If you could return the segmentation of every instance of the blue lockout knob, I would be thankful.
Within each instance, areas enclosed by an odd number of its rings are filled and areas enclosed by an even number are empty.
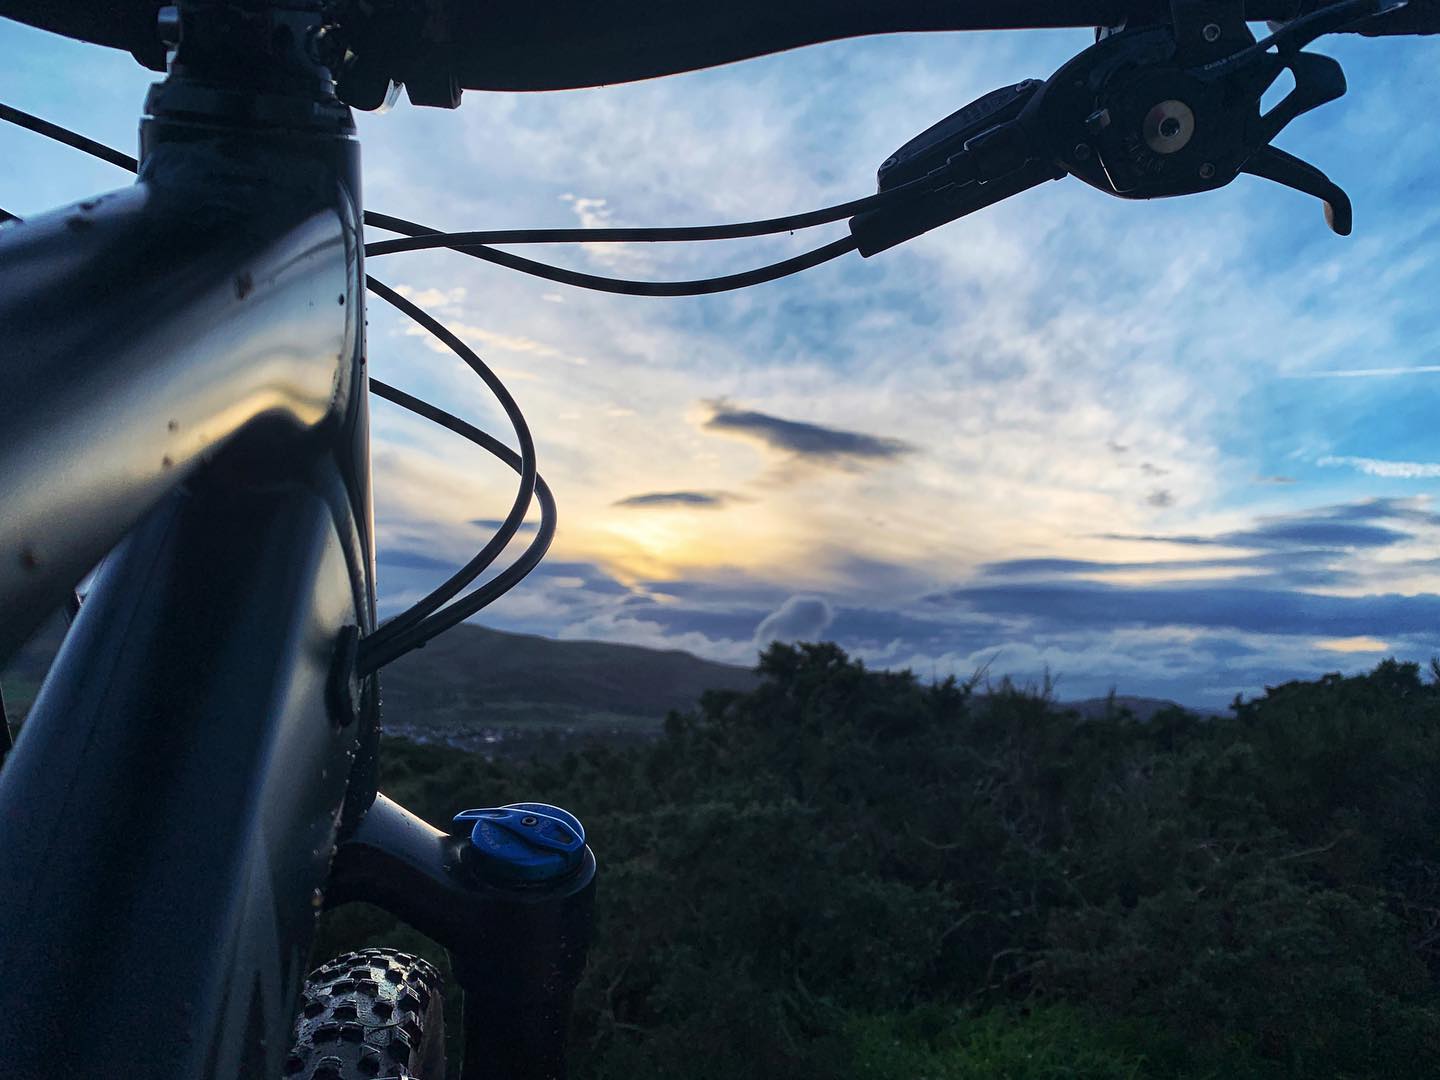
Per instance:
[[[494,885],[541,885],[564,878],[578,869],[584,860],[585,832],[579,820],[563,809],[543,803],[518,803],[500,807],[465,810],[453,818],[455,825],[471,825],[470,850],[471,862],[482,879]]]

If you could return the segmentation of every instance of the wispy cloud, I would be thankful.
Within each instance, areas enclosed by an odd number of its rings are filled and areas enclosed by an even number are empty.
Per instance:
[[[526,336],[504,333],[450,318],[446,323],[447,328],[479,350],[492,350],[529,355],[545,359],[558,359],[580,367],[589,363],[586,357],[572,354]],[[423,327],[411,323],[404,332],[409,336],[420,338],[437,353],[448,354],[450,350],[444,343],[440,342]],[[427,306],[418,297],[438,290],[426,290],[417,294],[415,302],[423,307]]]
[[[1412,538],[1411,532],[1393,526],[1398,523],[1417,524],[1440,524],[1440,517],[1430,511],[1423,499],[1378,498],[1316,508],[1297,513],[1263,516],[1251,527],[1207,534],[1102,534],[1103,540],[1153,542],[1191,546],[1266,549],[1295,556],[1307,554],[1305,549],[1336,550],[1384,548],[1402,543]]]
[[[377,562],[380,566],[406,570],[449,571],[456,569],[456,565],[426,552],[393,548],[381,550],[377,557]]]
[[[1411,479],[1429,479],[1440,478],[1440,463],[1430,463],[1384,460],[1369,458],[1346,456],[1327,456],[1319,459],[1316,463],[1323,467],[1342,467],[1351,468],[1371,476],[1386,478]]]
[[[1102,539],[1164,543],[1191,546],[1210,546],[1248,548],[1286,548],[1298,545],[1310,545],[1331,548],[1377,548],[1399,543],[1408,538],[1406,533],[1380,526],[1335,521],[1297,521],[1269,524],[1252,529],[1209,535],[1179,534],[1102,534]]]
[[[1391,648],[1386,642],[1372,637],[1364,636],[1321,640],[1315,642],[1316,647],[1326,651],[1344,653],[1364,653],[1375,654],[1387,652]]]
[[[1376,635],[1433,636],[1440,621],[1440,595],[1399,595],[1341,596],[1302,591],[1245,588],[1233,586],[1178,587],[1174,586],[1130,587],[1100,584],[1038,583],[957,588],[927,598],[928,603],[1008,619],[1024,618],[1039,628],[1095,630],[1128,626],[1227,628],[1260,634],[1307,635],[1325,631],[1337,638]]]
[[[419,288],[405,284],[395,285],[395,291],[420,307],[428,309],[454,308],[463,303],[467,294],[465,287],[453,287],[448,289],[436,288]]]

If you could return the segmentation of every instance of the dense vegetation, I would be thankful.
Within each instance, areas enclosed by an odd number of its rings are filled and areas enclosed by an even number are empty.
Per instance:
[[[1122,712],[1090,721],[1007,685],[991,692],[866,670],[834,646],[774,646],[763,656],[758,690],[706,695],[697,713],[672,716],[659,742],[616,750],[598,747],[524,765],[390,742],[385,789],[438,825],[463,806],[539,797],[572,808],[586,822],[602,863],[599,939],[578,996],[573,1072],[580,1078],[855,1078],[1440,1077],[1440,669],[1428,683],[1415,665],[1386,662],[1367,676],[1284,685],[1216,720],[1173,710],[1141,724]],[[426,944],[373,909],[351,908],[329,916],[317,949],[335,953],[361,936],[419,948]]]

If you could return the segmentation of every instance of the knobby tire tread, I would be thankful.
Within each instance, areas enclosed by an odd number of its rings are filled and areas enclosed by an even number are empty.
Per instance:
[[[369,948],[341,955],[320,966],[307,977],[295,1026],[295,1042],[284,1068],[285,1080],[443,1080],[445,1073],[442,980],[437,970],[425,960],[388,948]]]

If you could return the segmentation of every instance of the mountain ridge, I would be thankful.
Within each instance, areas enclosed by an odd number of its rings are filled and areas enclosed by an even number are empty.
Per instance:
[[[465,623],[386,666],[381,676],[382,718],[389,733],[426,741],[436,739],[470,747],[513,740],[517,732],[645,738],[658,733],[668,712],[692,710],[706,690],[748,692],[760,684],[755,669],[703,659],[683,650],[590,640],[555,639]],[[38,633],[4,673],[7,700],[13,720],[25,714],[65,629],[58,618]],[[1128,709],[1137,719],[1146,720],[1177,703],[1167,700],[1118,695],[1057,704],[1088,718],[1102,717],[1112,710]]]

